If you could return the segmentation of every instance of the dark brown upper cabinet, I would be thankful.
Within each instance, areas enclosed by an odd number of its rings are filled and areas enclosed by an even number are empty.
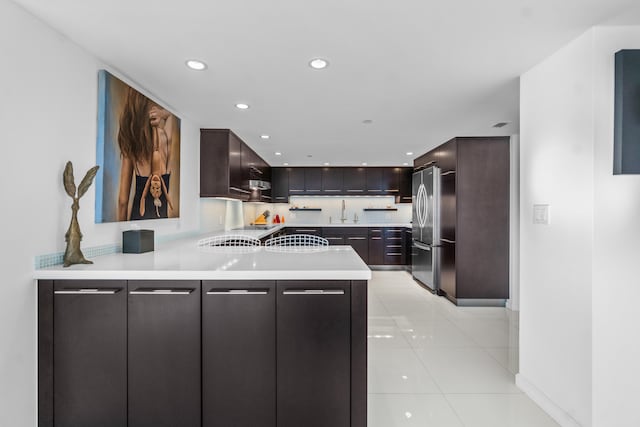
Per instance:
[[[291,168],[289,172],[289,195],[301,195],[305,193],[305,168]]]
[[[271,201],[275,203],[289,203],[289,196],[302,195],[344,195],[359,196],[386,195],[395,196],[395,203],[411,203],[411,176],[413,169],[408,167],[375,167],[371,168],[359,167],[292,167],[288,168],[278,167],[270,169],[272,186]]]
[[[200,197],[227,197],[242,200],[249,200],[251,193],[249,186],[249,179],[255,179],[269,181],[270,173],[270,166],[236,135],[230,129],[201,129],[200,148]],[[263,200],[268,198],[269,191],[260,196]]]
[[[384,186],[385,186],[383,181],[384,169],[376,167],[366,168],[366,191],[367,195],[382,195],[384,191]]]
[[[277,203],[289,203],[289,174],[290,168],[271,168],[271,176],[272,188],[271,192],[272,202]]]
[[[344,193],[348,195],[362,195],[366,194],[366,168],[362,167],[355,168],[346,168],[343,172],[343,185]]]
[[[396,197],[396,203],[412,203],[412,180],[413,168],[395,168],[400,170],[399,174],[400,178],[399,189],[399,193]]]
[[[297,168],[289,168],[289,195],[293,196],[296,195],[317,195],[322,194],[322,169],[315,167],[299,167]]]
[[[331,168],[327,167],[322,169],[322,190],[323,194],[342,194],[344,190],[343,189],[343,172],[344,168],[337,168],[335,167]]]
[[[311,168],[304,168],[305,184],[305,194],[321,194],[322,190],[322,168],[309,167]]]

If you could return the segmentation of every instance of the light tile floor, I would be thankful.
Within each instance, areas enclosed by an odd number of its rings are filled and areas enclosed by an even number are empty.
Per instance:
[[[515,386],[514,376],[518,369],[518,314],[503,308],[483,308],[457,307],[441,297],[437,297],[416,284],[408,272],[374,271],[369,286],[368,311],[368,427],[432,426],[437,427],[542,427],[559,426]]]

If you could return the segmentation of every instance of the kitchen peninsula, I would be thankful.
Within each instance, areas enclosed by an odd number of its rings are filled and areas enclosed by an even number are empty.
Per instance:
[[[197,247],[197,238],[163,244],[153,252],[142,254],[113,254],[94,258],[95,264],[37,270],[35,276],[38,281],[39,426],[217,426],[222,425],[280,427],[366,426],[366,330],[367,284],[372,272],[349,245],[307,248],[231,247]]]

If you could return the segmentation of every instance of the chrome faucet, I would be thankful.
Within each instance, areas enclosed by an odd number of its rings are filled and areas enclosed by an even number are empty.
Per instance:
[[[357,213],[354,213],[354,223],[357,223],[359,219]]]
[[[347,220],[346,215],[345,213],[346,209],[345,201],[343,200],[342,199],[341,217],[341,222],[343,223]]]

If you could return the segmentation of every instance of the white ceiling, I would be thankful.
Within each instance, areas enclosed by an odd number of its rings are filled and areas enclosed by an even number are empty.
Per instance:
[[[490,135],[510,135],[518,132],[518,76],[591,26],[620,15],[633,0],[335,0],[181,0],[13,0],[154,95],[160,101],[200,127],[231,128],[272,165],[322,165],[325,161],[335,165],[400,165],[455,136]],[[209,65],[205,72],[190,71],[183,63],[190,58],[199,58]],[[321,72],[306,65],[314,57],[328,58],[330,66]],[[238,101],[250,104],[251,108],[243,112],[233,107]],[[511,124],[499,130],[491,126],[504,120]],[[264,132],[272,136],[266,143],[258,136]]]

